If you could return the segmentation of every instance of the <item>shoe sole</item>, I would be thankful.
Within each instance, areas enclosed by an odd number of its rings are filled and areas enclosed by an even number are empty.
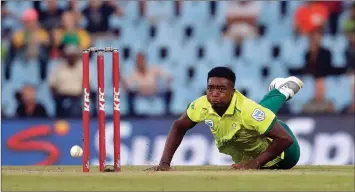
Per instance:
[[[301,88],[305,87],[304,86],[304,85],[303,81],[298,78],[294,76],[291,76],[285,79],[285,84],[287,81],[291,81],[294,82]]]

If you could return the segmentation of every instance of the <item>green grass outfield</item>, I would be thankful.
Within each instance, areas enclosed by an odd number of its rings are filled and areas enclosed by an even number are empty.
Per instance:
[[[169,172],[143,172],[146,167],[138,166],[123,166],[121,173],[99,173],[97,167],[91,167],[91,173],[82,173],[80,166],[47,166],[43,167],[35,166],[2,166],[2,190],[7,191],[119,191],[190,191],[234,191],[238,190],[251,191],[340,191],[354,191],[354,166],[298,166],[291,170],[279,171],[268,171],[264,170],[252,171],[232,171],[226,166],[193,166],[175,167],[177,171]]]

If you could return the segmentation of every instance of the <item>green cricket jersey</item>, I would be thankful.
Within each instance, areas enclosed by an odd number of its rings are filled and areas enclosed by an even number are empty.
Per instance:
[[[272,141],[272,139],[265,136],[265,135],[272,126],[276,120],[276,116],[273,112],[249,99],[236,90],[235,92],[230,105],[224,115],[221,117],[214,111],[206,96],[202,96],[191,103],[187,110],[187,115],[192,121],[197,123],[204,122],[209,126],[216,142],[216,144],[220,152],[232,156],[233,162],[238,163],[254,159],[268,148]],[[279,156],[268,163],[263,167],[269,167],[277,163],[282,160],[284,156],[284,152]]]

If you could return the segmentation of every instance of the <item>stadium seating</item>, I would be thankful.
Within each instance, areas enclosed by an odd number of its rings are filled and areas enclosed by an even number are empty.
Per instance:
[[[225,21],[225,14],[228,4],[224,1],[216,2],[216,8],[214,16],[210,15],[211,2],[197,1],[182,1],[180,16],[176,16],[175,9],[175,3],[171,1],[147,1],[146,18],[140,16],[139,9],[139,1],[116,1],[123,11],[125,16],[110,15],[109,26],[111,32],[121,31],[119,36],[104,36],[94,39],[93,46],[99,47],[116,46],[120,51],[121,75],[122,79],[128,77],[135,66],[135,56],[140,50],[146,54],[149,65],[157,65],[171,73],[174,80],[172,84],[173,100],[171,104],[172,112],[178,114],[185,110],[189,102],[201,95],[206,87],[206,79],[207,73],[212,67],[221,65],[230,67],[236,72],[237,78],[236,87],[246,92],[250,98],[259,101],[267,91],[268,85],[273,78],[288,76],[288,68],[302,68],[305,63],[304,56],[308,48],[308,39],[304,36],[293,36],[293,19],[296,9],[304,2],[294,1],[288,2],[287,12],[283,16],[280,11],[280,1],[261,1],[262,7],[258,22],[266,28],[265,34],[259,38],[247,39],[241,44],[241,55],[237,56],[233,42],[222,37],[222,31]],[[29,83],[38,86],[38,99],[45,107],[50,116],[55,116],[55,105],[46,81],[42,82],[40,78],[40,65],[38,60],[24,59],[19,55],[11,65],[11,79],[3,82],[3,100],[2,105],[4,113],[8,116],[13,117],[18,103],[13,94],[25,84]],[[327,90],[326,97],[335,102],[336,110],[339,111],[351,101],[350,80],[345,76],[338,77],[328,77],[326,81]],[[347,40],[344,34],[340,33],[335,36],[324,36],[322,44],[332,52],[332,64],[336,67],[342,67],[346,65],[345,51],[347,44]],[[163,99],[159,97],[144,98],[137,97],[137,110],[139,114],[164,115],[165,104]],[[314,78],[305,75],[304,80],[307,86],[293,99],[289,103],[293,113],[300,113],[303,105],[314,97]],[[112,82],[111,54],[105,54],[105,79],[107,103],[112,103]],[[32,7],[32,2],[8,1],[6,7],[19,18],[22,12],[28,8]],[[96,57],[92,57],[90,67],[91,72],[90,77],[92,91],[97,93],[97,72]],[[2,29],[10,29],[14,31],[22,27],[20,21],[10,17],[2,19]],[[121,114],[128,114],[127,95],[125,90],[121,89]],[[62,60],[50,60],[48,64],[47,77]],[[88,5],[86,1],[78,1],[80,11]],[[279,47],[280,52],[279,56],[272,56],[275,45]],[[8,49],[9,39],[2,39],[2,46]],[[107,114],[112,115],[112,106],[107,104]],[[341,16],[339,24],[347,17],[348,13],[344,12]],[[80,26],[85,27],[88,22],[83,18],[80,22]],[[66,1],[59,1],[59,6],[66,7]],[[40,5],[46,10],[46,2]],[[4,63],[1,70],[4,77]],[[188,73],[192,73],[190,78]]]
[[[38,102],[42,104],[45,108],[48,115],[48,116],[53,117],[55,117],[55,103],[52,96],[51,91],[50,91],[48,83],[43,83],[37,87],[37,96]]]
[[[12,70],[11,71],[11,78],[12,82],[19,84],[29,83],[34,85],[38,85],[40,82],[40,73],[39,75],[40,69],[40,65],[38,60],[31,59],[29,60],[15,59],[11,65]],[[29,75],[23,75],[25,74],[31,74]]]
[[[345,75],[341,75],[343,76],[333,77],[331,76],[326,78],[326,92],[325,94],[326,98],[333,102],[335,105],[335,111],[340,112],[344,107],[350,103],[351,103],[352,95],[351,90],[352,92],[353,87],[351,84],[350,77],[349,77]]]
[[[6,117],[11,117],[15,116],[16,112],[17,104],[15,97],[16,88],[14,83],[9,82],[7,83],[3,82],[2,85],[2,111]]]
[[[305,62],[304,58],[308,47],[308,40],[306,37],[302,36],[294,37],[296,36],[286,37],[285,39],[282,43],[280,47],[281,47],[281,57],[282,59],[289,68],[300,68],[304,66]]]

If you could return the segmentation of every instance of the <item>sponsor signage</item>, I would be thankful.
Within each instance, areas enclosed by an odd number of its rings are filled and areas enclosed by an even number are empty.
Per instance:
[[[15,120],[2,120],[2,165],[80,165],[82,162],[81,158],[74,158],[70,156],[70,148],[74,145],[82,145],[82,119],[59,121],[44,119],[29,120],[17,119]],[[290,127],[298,139],[301,149],[301,157],[298,165],[339,165],[354,164],[354,116],[340,116],[290,117],[281,117]],[[121,119],[121,165],[152,165],[158,163],[162,154],[166,138],[174,119],[152,118],[145,119]],[[229,165],[233,163],[231,158],[218,152],[209,128],[204,122],[187,132],[173,159],[172,165]],[[92,120],[90,124],[90,163],[98,166],[98,120]],[[106,124],[106,142],[107,164],[113,164],[113,122],[109,119]]]

